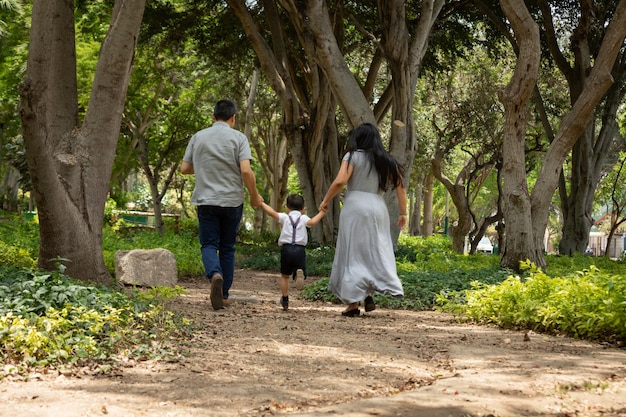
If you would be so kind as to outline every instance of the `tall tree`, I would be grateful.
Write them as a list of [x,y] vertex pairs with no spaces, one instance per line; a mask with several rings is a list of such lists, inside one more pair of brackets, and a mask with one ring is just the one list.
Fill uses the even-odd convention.
[[203,60],[190,49],[181,47],[172,50],[158,43],[150,41],[141,44],[134,61],[132,74],[123,117],[123,127],[122,131],[127,147],[117,154],[117,161],[124,159],[133,163],[132,168],[140,168],[150,188],[152,209],[154,213],[155,227],[162,233],[164,229],[163,214],[163,200],[173,182],[182,155],[190,137],[200,128],[208,125],[211,112],[208,108],[211,101],[209,95],[213,94],[212,86],[219,80],[219,76],[212,73]]
[[536,260],[541,259],[541,254],[536,246],[533,234],[530,196],[525,169],[525,156],[526,122],[528,103],[537,80],[540,60],[540,51],[539,28],[532,18],[524,3],[513,0],[500,0],[501,6],[513,29],[519,50],[518,59],[513,76],[507,86],[500,93],[500,99],[505,109],[505,118],[503,148],[503,184],[504,215],[507,232],[507,239],[501,264],[506,267],[519,268],[520,262],[526,259]]
[[[335,2],[330,6],[322,0],[306,2],[266,0],[255,5],[263,7],[252,8],[249,3],[239,0],[228,0],[229,4],[240,20],[261,64],[261,68],[281,100],[285,116],[285,130],[307,200],[317,206],[339,166],[337,156],[343,153],[335,109],[339,107],[349,128],[364,122],[380,123],[391,108],[390,149],[410,173],[416,142],[412,116],[412,100],[418,75],[430,35],[444,2],[439,0],[422,2],[418,22],[412,25],[406,11],[407,5],[401,1],[381,1],[377,5],[363,4],[350,9],[350,2]],[[360,41],[351,43],[364,53],[369,50],[370,64],[363,79],[356,78],[349,65],[350,56],[345,34],[348,28]],[[392,75],[380,92],[373,88],[380,76],[381,59],[385,59]],[[338,219],[338,201],[325,221],[324,237],[332,233]],[[373,97],[380,97],[374,106],[370,107]],[[290,38],[285,35],[288,31],[296,34]],[[293,44],[290,39],[298,39],[298,45]],[[390,204],[392,214],[397,208]],[[380,16],[380,20],[371,20],[375,16]],[[264,37],[264,33],[271,33],[269,38]],[[294,50],[302,53],[293,55]]]
[[[613,143],[618,136],[618,129],[616,115],[626,92],[626,48],[621,48],[615,62],[610,71],[614,82],[602,99],[585,129],[581,132],[572,149],[568,182],[562,180],[559,185],[563,218],[562,236],[559,247],[559,253],[568,255],[584,252],[587,246],[590,229],[593,223],[593,208],[594,192],[598,185]],[[543,28],[543,36],[547,43],[547,49],[555,65],[563,75],[567,83],[571,106],[575,103],[586,85],[607,28],[607,22],[612,18],[616,2],[610,1],[579,1],[579,8],[573,10],[569,3],[560,4],[542,0],[539,4],[541,9]],[[559,27],[565,26],[571,34],[566,43],[555,27],[558,23]],[[564,52],[563,44],[568,47]]]
[[[465,239],[469,236],[470,247],[475,249],[488,226],[501,218],[502,214],[498,205],[499,192],[488,192],[487,185],[491,185],[491,191],[497,191],[497,171],[493,169],[500,166],[501,158],[503,111],[497,100],[497,87],[508,73],[503,69],[507,60],[499,56],[500,65],[481,48],[475,48],[448,71],[439,71],[428,78],[430,82],[422,102],[425,111],[431,114],[431,129],[437,138],[431,161],[433,175],[445,186],[456,209],[458,217],[450,232],[453,237],[453,249],[461,253],[465,248]],[[455,179],[450,176],[455,166],[459,166]]]
[[66,265],[66,273],[79,279],[108,283],[111,277],[104,263],[102,252],[102,229],[105,205],[134,51],[146,0],[116,0],[111,13],[111,23],[100,52],[88,106],[83,121],[79,120],[76,62],[74,0],[34,0],[33,5],[31,33],[26,73],[20,92],[20,113],[28,164],[39,215],[40,235],[39,266],[46,269],[54,269],[58,260]]
[[[299,18],[297,6],[291,2],[285,2],[287,8],[280,10],[276,2],[268,0],[257,3],[255,8],[239,0],[228,0],[229,5],[239,20],[259,60],[261,69],[281,103],[283,115],[282,131],[286,138],[300,179],[300,185],[308,207],[316,207],[321,200],[332,176],[339,166],[337,155],[340,148],[334,117],[336,102],[332,96],[328,79],[314,59],[313,45],[303,28],[304,21]],[[322,223],[323,227],[313,228],[313,238],[320,242],[333,240],[333,220],[336,216]],[[300,45],[293,45],[294,40],[298,40]],[[259,22],[264,22],[264,27],[259,26]],[[291,20],[292,26],[285,24]]]
[[[511,14],[511,8],[515,10],[508,0],[501,2],[504,11],[515,30],[516,41],[519,46],[518,62],[513,80],[503,93],[501,98],[507,109],[507,127],[505,131],[504,166],[505,218],[507,230],[507,237],[504,254],[501,260],[501,266],[517,269],[520,261],[528,259],[543,267],[546,263],[543,254],[543,238],[548,222],[549,209],[552,196],[558,185],[563,163],[574,145],[588,126],[598,104],[613,83],[612,71],[626,35],[626,0],[620,0],[611,19],[586,80],[570,111],[563,116],[559,129],[549,147],[531,194],[523,170],[524,160],[522,147],[524,132],[526,107],[516,97],[521,98],[521,86],[528,87],[527,82],[536,77],[535,54],[539,46],[539,41],[530,27],[536,25],[526,9],[524,20],[514,19],[515,14]],[[517,6],[518,10],[526,7],[522,4]],[[521,27],[515,28],[518,23]]]

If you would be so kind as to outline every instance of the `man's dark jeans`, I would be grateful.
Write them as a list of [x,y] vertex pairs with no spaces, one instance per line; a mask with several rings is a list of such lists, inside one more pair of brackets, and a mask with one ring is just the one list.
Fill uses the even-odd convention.
[[226,300],[229,295],[229,290],[233,282],[235,263],[235,242],[243,211],[243,205],[236,207],[224,207],[204,205],[197,207],[199,226],[199,235],[201,247],[202,259],[207,277],[211,280],[213,275],[217,273],[221,274],[223,278],[223,296]]

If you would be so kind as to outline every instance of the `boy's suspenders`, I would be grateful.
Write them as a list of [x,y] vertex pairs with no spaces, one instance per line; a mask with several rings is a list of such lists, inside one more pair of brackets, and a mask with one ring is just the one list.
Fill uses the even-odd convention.
[[301,216],[299,216],[297,220],[294,222],[292,218],[288,215],[290,221],[293,228],[292,239],[292,240],[291,244],[295,244],[296,238],[296,228],[299,223]]

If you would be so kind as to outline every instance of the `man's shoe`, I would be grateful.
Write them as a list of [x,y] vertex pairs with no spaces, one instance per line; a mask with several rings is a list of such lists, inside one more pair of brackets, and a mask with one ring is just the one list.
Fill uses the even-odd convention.
[[376,309],[376,306],[371,296],[367,296],[364,301],[364,307],[366,312],[368,312],[372,311]]
[[223,277],[219,274],[215,274],[212,279],[211,284],[210,298],[212,306],[215,310],[223,309]]
[[284,311],[287,311],[289,306],[289,300],[288,296],[282,296],[280,302],[280,303],[282,306]]
[[223,299],[223,307],[227,307],[230,306],[231,302],[230,299]]

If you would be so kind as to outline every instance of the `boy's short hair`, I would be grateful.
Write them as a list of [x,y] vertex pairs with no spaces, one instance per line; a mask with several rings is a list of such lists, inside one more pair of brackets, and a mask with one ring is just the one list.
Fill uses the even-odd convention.
[[291,194],[287,197],[286,201],[286,205],[288,209],[300,211],[304,208],[304,199],[301,195],[295,194]]

